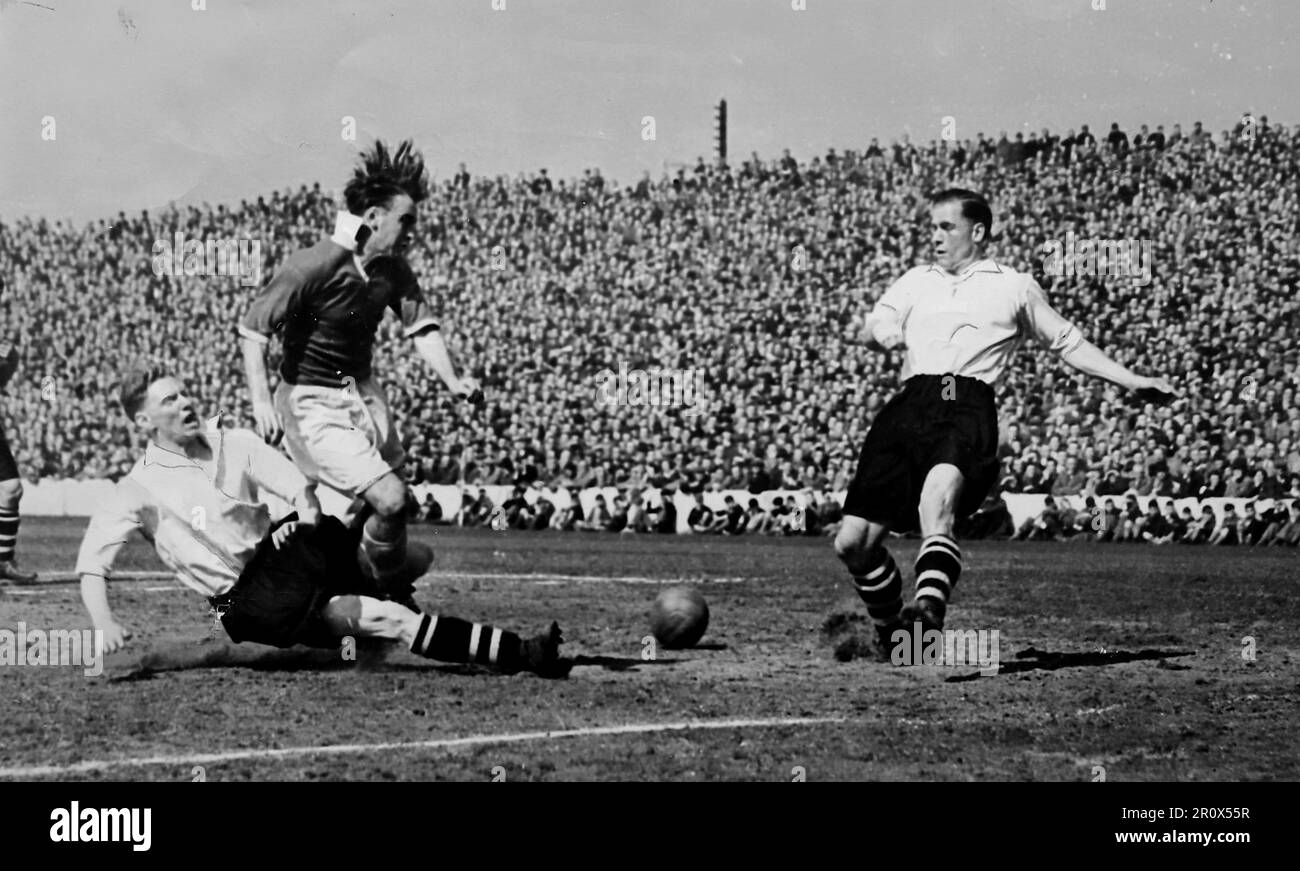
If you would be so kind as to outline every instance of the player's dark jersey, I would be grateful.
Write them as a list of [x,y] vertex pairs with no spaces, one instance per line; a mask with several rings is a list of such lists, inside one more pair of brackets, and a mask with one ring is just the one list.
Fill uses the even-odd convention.
[[252,304],[240,323],[240,335],[265,340],[271,333],[283,330],[284,352],[280,375],[288,384],[337,387],[348,377],[361,381],[370,377],[374,337],[386,307],[397,313],[408,337],[438,326],[423,297],[410,266],[401,256],[379,257],[366,264],[364,276],[354,259],[354,251],[339,242],[337,234],[290,256]]

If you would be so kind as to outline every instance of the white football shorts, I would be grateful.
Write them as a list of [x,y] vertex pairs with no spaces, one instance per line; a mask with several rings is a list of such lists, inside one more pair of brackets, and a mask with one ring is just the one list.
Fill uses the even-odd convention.
[[[275,391],[274,404],[284,426],[284,445],[294,463],[309,479],[325,485],[352,500],[390,471],[403,475],[405,454],[383,391],[371,378],[346,388],[338,388],[280,383]],[[328,494],[320,493],[323,508]]]

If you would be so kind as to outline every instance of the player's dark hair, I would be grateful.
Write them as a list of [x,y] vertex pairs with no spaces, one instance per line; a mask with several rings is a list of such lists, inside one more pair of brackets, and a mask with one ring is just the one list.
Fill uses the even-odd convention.
[[119,395],[119,399],[128,418],[133,420],[136,414],[143,406],[149,387],[156,381],[165,375],[161,367],[151,361],[140,360],[131,364],[122,377]]
[[428,177],[422,155],[414,149],[411,139],[402,141],[391,155],[383,140],[376,140],[369,150],[362,152],[360,161],[343,192],[348,211],[359,216],[372,206],[387,206],[397,195],[406,194],[417,204],[428,197]]
[[962,188],[948,188],[932,194],[929,199],[932,206],[954,201],[960,203],[961,207],[960,215],[975,224],[982,224],[985,228],[985,240],[992,240],[993,214],[990,205],[983,195],[977,192]]

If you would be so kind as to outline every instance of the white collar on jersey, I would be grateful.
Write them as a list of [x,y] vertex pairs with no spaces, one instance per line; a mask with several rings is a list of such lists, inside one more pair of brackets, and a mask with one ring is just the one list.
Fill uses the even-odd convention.
[[357,237],[364,224],[363,219],[346,211],[339,211],[336,217],[335,226],[331,240],[350,251],[355,251],[357,246]]
[[[224,431],[222,424],[225,412],[219,410],[216,416],[206,419],[204,432],[197,437],[208,449],[215,463],[213,477],[214,482],[220,475],[224,457]],[[168,468],[199,467],[198,463],[187,455],[179,454],[165,448],[150,440],[147,445],[144,460],[145,465],[160,465]]]
[[958,280],[963,280],[978,272],[1000,274],[1002,270],[991,257],[973,262],[959,273],[953,274],[944,269],[937,264],[931,264],[928,270]]
[[363,278],[367,277],[361,258],[356,253],[358,235],[364,225],[363,219],[346,211],[339,211],[336,216],[335,228],[331,237],[332,241],[350,251],[354,253],[353,262]]
[[[197,465],[196,461],[187,455],[177,453],[150,440],[147,444],[143,458],[145,466],[154,465],[159,465],[170,468],[192,467]],[[198,440],[202,442],[215,454],[208,433],[197,435]]]

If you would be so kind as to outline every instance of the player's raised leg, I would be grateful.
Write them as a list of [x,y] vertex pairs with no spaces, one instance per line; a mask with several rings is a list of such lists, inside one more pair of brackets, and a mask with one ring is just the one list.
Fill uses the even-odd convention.
[[426,614],[410,610],[401,602],[379,598],[374,582],[355,561],[359,531],[346,529],[336,518],[324,516],[318,526],[273,533],[271,542],[279,547],[261,546],[230,591],[210,600],[231,640],[285,647],[296,644],[320,648],[334,648],[347,636],[399,642],[422,657],[448,662],[481,664],[509,673],[525,670],[561,677],[568,669],[559,657],[560,629],[553,623],[547,632],[528,640],[503,629],[442,614]]
[[953,535],[955,516],[964,486],[964,475],[955,465],[943,463],[933,466],[925,477],[919,505],[919,516],[923,540],[916,562],[916,590],[913,602],[903,609],[902,620],[909,625],[919,622],[924,629],[942,629],[948,600],[959,578],[962,567],[960,549]]
[[[274,442],[282,432],[287,451],[306,476],[351,501],[359,494],[374,513],[366,522],[360,562],[389,596],[416,610],[408,581],[404,581],[406,485],[394,471],[404,467],[404,452],[383,391],[371,368],[376,329],[389,309],[398,316],[406,338],[452,394],[479,404],[484,398],[476,380],[457,375],[437,318],[425,299],[406,253],[417,237],[418,205],[429,195],[429,179],[422,155],[407,140],[392,150],[378,140],[362,156],[344,190],[345,210],[337,213],[333,234],[290,256],[246,311],[239,328],[254,417],[262,437]],[[264,357],[272,333],[283,332],[285,354],[280,369],[281,383],[271,396]],[[350,522],[351,502],[339,517]]]
[[372,511],[364,523],[358,556],[362,565],[386,594],[414,611],[420,611],[412,602],[413,587],[405,569],[407,559],[407,527],[406,520],[407,486],[395,473],[389,472],[360,493]]
[[[330,493],[363,502],[363,523],[356,558],[384,595],[417,612],[413,583],[433,559],[430,550],[422,546],[408,555],[406,520],[407,485],[394,470],[404,466],[405,454],[398,438],[381,388],[370,379],[349,383],[346,389],[281,384],[274,395],[274,409],[282,422],[284,445],[295,465],[312,480],[325,485]],[[343,519],[354,529],[355,521],[349,516]],[[408,563],[416,563],[419,571],[413,573]]]

